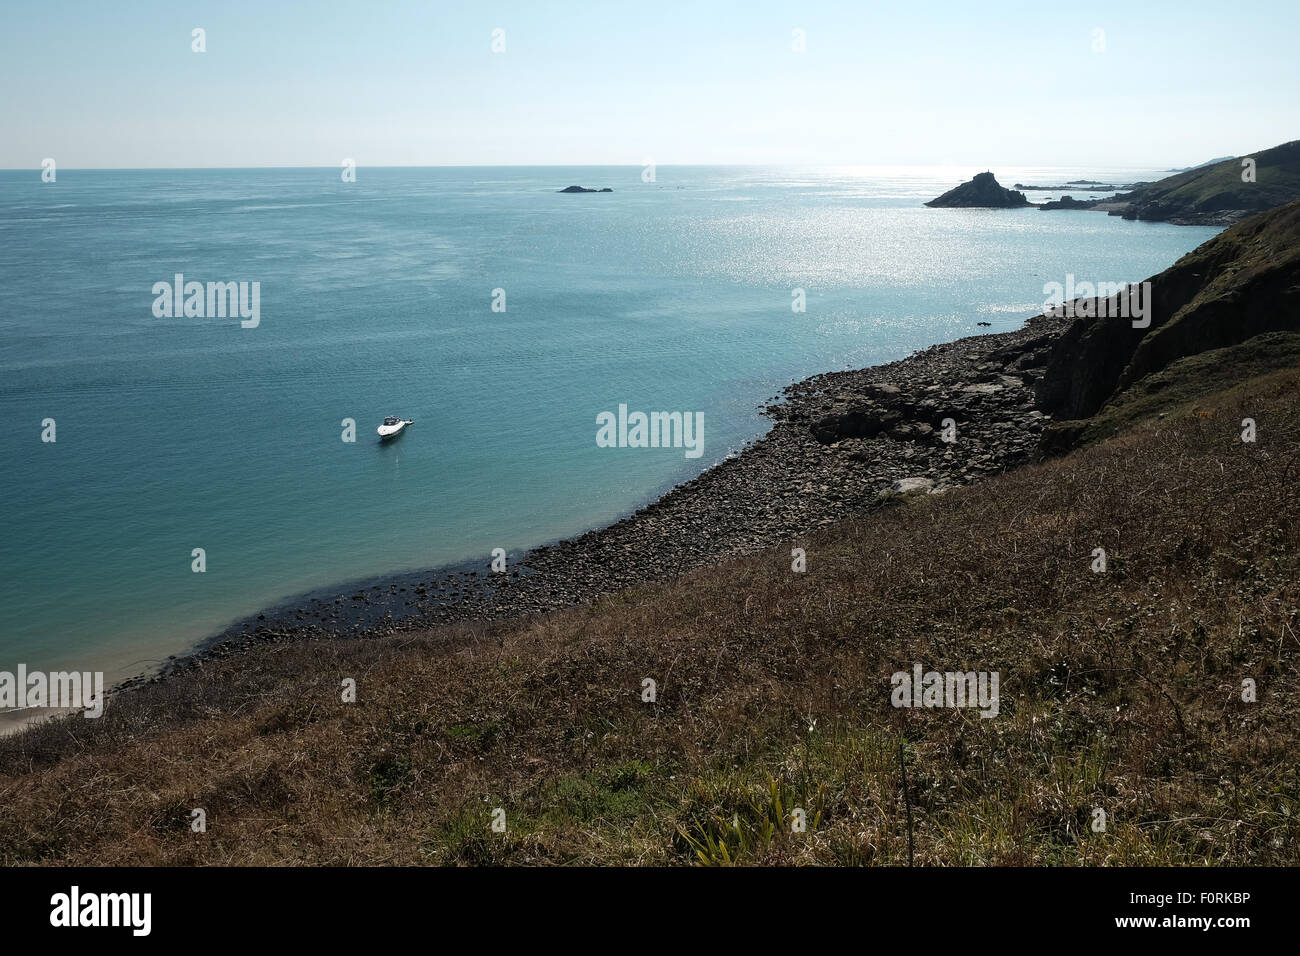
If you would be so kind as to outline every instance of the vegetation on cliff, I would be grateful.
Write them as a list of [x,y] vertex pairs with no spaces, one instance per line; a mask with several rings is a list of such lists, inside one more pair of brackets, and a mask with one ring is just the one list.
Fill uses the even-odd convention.
[[[1242,157],[1233,158],[1193,168],[1139,188],[1114,200],[1103,201],[1111,214],[1130,219],[1197,225],[1229,225],[1251,215],[1300,198],[1300,139]],[[1253,163],[1253,175],[1242,178],[1247,171],[1244,159]]]

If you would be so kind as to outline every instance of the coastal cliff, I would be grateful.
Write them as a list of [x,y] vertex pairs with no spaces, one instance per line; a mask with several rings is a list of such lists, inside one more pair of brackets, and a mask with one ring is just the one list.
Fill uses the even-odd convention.
[[1245,156],[1212,162],[1180,172],[1155,182],[1138,184],[1130,191],[1106,198],[1078,200],[1064,195],[1060,200],[1043,204],[1040,208],[1046,211],[1061,209],[1093,209],[1131,220],[1167,222],[1178,225],[1231,225],[1247,217],[1300,198],[1300,139]]
[[[1198,225],[1229,225],[1246,217],[1300,197],[1300,139],[1252,154],[1201,167],[1169,177],[1134,191],[1124,197],[1125,205],[1110,212],[1128,219]],[[1243,178],[1243,159],[1254,162],[1254,179]]]
[[[1244,220],[1199,247],[1150,280],[1150,327],[1135,328],[1131,318],[1119,314],[1119,297],[1111,298],[1106,317],[1077,318],[1056,341],[1035,390],[1039,407],[1057,419],[1087,419],[1135,383],[1183,358],[1242,343],[1268,332],[1300,332],[1300,200]],[[1095,317],[1102,311],[1094,299],[1089,313]]]

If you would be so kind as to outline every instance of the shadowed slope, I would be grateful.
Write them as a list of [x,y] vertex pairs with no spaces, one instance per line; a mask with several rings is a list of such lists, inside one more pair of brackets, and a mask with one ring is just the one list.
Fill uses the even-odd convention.
[[1120,392],[1178,359],[1240,343],[1267,331],[1300,331],[1300,200],[1240,222],[1197,248],[1151,280],[1150,328],[1134,328],[1131,318],[1119,315],[1118,298],[1112,298],[1108,317],[1079,318],[1056,341],[1044,375],[1037,384],[1037,399],[1043,409],[1059,419],[1081,419],[1093,415]]

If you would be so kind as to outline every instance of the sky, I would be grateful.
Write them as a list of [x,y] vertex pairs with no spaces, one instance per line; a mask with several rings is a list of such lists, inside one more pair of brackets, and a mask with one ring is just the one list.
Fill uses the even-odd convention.
[[[360,166],[711,164],[1181,166],[1247,153],[1300,137],[1300,2],[984,2],[980,0],[657,2],[385,2],[378,0],[171,2],[47,0],[6,4],[0,34],[0,169],[38,169],[47,156],[65,168],[336,166],[350,158]],[[205,31],[205,53],[193,51],[195,28]],[[493,30],[504,30],[504,51],[493,51]],[[803,31],[805,50],[796,51],[795,30]]]

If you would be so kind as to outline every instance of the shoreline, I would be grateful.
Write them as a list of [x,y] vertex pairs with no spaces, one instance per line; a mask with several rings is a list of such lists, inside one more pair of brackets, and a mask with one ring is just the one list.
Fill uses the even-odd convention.
[[[168,658],[155,672],[130,677],[110,689],[115,694],[268,643],[347,637],[373,639],[465,621],[525,617],[587,602],[641,584],[669,579],[724,559],[760,551],[885,502],[898,493],[936,493],[1013,468],[1032,459],[1048,417],[1036,407],[1033,388],[1050,345],[1070,321],[1039,315],[1013,331],[969,336],[932,346],[896,361],[855,370],[822,373],[793,383],[761,411],[773,421],[772,428],[737,452],[614,523],[507,557],[507,571],[493,574],[488,559],[345,582],[298,595],[239,620],[195,645],[190,652]],[[938,432],[944,418],[957,422],[957,442],[945,443]]]

